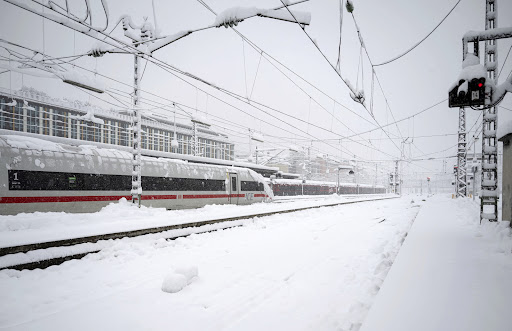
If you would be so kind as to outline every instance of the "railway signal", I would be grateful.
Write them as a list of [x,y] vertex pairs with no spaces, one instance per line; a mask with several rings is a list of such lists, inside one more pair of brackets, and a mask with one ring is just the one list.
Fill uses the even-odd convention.
[[484,106],[485,102],[485,77],[480,77],[478,78],[474,78],[469,81],[467,80],[460,80],[458,84],[449,92],[449,108],[459,107]]

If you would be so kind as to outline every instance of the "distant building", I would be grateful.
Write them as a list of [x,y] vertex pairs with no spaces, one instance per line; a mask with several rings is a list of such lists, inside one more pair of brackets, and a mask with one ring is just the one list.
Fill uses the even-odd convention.
[[503,170],[502,183],[502,220],[507,221],[511,221],[512,225],[512,121],[503,124],[498,130],[497,137],[499,141],[503,142],[503,156],[502,158]]
[[[45,94],[30,88],[24,88],[19,91],[15,91],[11,94],[7,93],[0,93],[0,129],[39,134],[123,146],[132,146],[131,121],[131,116],[121,114],[117,111],[107,110],[77,101],[72,101],[50,98]],[[174,123],[167,119],[163,118],[158,121],[142,119],[142,138],[141,145],[142,149],[183,154],[192,154],[192,126],[176,123],[176,134],[179,145],[177,150],[172,151],[171,142],[174,136]],[[199,145],[200,156],[226,160],[234,160],[234,144],[229,142],[227,136],[215,132],[205,127],[200,127],[198,131],[199,137],[198,141]],[[17,101],[14,107],[13,100]]]

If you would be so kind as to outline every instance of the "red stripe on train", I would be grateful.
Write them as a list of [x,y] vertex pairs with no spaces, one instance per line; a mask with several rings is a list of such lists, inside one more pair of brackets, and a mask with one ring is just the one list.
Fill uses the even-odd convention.
[[[0,197],[0,203],[34,203],[67,202],[83,202],[106,201],[116,201],[124,197],[128,200],[132,200],[132,196],[38,196],[36,197]],[[177,195],[143,195],[142,199],[145,200],[173,199],[177,199]]]
[[208,194],[204,195],[183,195],[183,199],[192,199],[211,198],[220,198],[239,197],[245,197],[245,194],[230,194],[232,195],[226,194]]
[[[33,203],[78,202],[110,201],[116,201],[124,197],[128,200],[132,200],[132,196],[38,196],[36,197],[0,197],[0,203]],[[194,199],[217,198],[222,198],[237,197],[241,198],[245,197],[245,194],[207,194],[203,195],[183,195],[183,199]],[[177,199],[177,195],[143,195],[141,200]],[[266,197],[266,194],[254,194],[254,197]]]

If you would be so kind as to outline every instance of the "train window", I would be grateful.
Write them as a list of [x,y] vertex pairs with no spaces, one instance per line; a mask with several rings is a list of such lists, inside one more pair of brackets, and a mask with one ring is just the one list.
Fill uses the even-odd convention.
[[74,176],[69,176],[68,178],[69,184],[69,188],[74,189],[72,188],[76,188],[76,176],[72,175]]
[[236,177],[232,177],[232,191],[235,192],[237,191],[237,186]]
[[264,187],[262,183],[259,183],[255,181],[241,181],[241,191],[263,191],[264,189]]

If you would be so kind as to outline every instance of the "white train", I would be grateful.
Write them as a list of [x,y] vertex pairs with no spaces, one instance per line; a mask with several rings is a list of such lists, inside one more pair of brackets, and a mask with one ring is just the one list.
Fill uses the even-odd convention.
[[281,179],[273,179],[268,181],[272,189],[275,196],[287,196],[310,195],[324,195],[335,194],[338,190],[338,193],[343,195],[352,194],[386,194],[386,188],[382,186],[378,185],[377,186],[365,184],[345,183],[340,183],[338,186],[336,182],[328,182],[307,180],[305,181],[298,179]]
[[[50,142],[36,138],[13,135],[0,135],[0,214],[13,214],[39,211],[92,212],[97,211],[108,204],[124,197],[130,200],[132,163],[132,154],[125,151],[99,148],[92,146],[74,146],[66,144]],[[143,190],[142,205],[175,209],[200,207],[209,204],[249,204],[263,201],[273,196],[270,188],[265,182],[262,176],[250,169],[237,167],[194,163],[179,160],[151,157],[142,157],[142,184]]]

